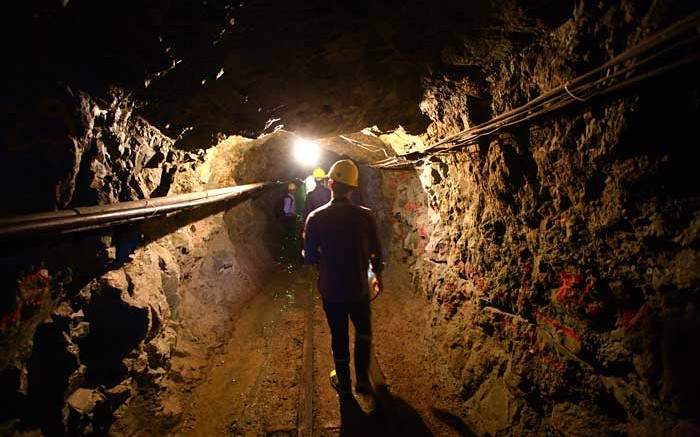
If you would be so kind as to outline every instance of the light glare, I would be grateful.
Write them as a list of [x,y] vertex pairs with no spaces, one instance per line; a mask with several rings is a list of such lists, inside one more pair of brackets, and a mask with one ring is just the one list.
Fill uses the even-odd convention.
[[316,186],[316,182],[314,177],[310,174],[304,181],[307,193],[314,190]]
[[319,151],[317,146],[311,141],[303,139],[298,139],[294,145],[294,156],[298,162],[305,166],[313,166],[317,164],[319,156]]

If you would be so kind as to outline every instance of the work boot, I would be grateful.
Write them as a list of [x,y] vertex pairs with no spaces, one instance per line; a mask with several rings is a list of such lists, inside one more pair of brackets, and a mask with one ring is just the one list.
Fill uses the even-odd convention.
[[350,376],[349,359],[345,359],[343,360],[335,360],[335,370],[331,371],[329,376],[331,385],[341,396],[351,396],[352,392]]

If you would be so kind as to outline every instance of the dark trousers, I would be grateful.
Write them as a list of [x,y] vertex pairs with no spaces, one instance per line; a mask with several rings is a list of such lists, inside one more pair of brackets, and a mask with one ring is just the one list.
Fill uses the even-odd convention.
[[277,224],[277,229],[280,247],[280,256],[282,262],[289,263],[297,262],[300,256],[298,239],[298,232],[296,228],[296,216],[283,216],[278,219]]
[[349,344],[349,327],[348,318],[352,321],[355,331],[355,345],[354,350],[355,370],[358,380],[366,379],[369,366],[371,343],[371,317],[369,299],[356,302],[344,303],[333,303],[323,302],[323,306],[331,333],[333,358],[337,363],[348,362],[350,357]]

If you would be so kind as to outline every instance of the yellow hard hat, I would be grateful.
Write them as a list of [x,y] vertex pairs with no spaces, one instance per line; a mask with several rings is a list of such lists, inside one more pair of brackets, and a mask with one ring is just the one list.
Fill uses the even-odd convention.
[[326,177],[326,173],[325,172],[322,168],[318,167],[319,168],[314,169],[312,175],[313,177],[317,179],[321,179]]
[[287,188],[289,189],[287,190],[297,190],[297,187],[295,183],[289,183]]
[[357,187],[358,185],[359,171],[356,165],[350,160],[338,160],[331,168],[329,172],[329,178],[337,182],[353,187]]

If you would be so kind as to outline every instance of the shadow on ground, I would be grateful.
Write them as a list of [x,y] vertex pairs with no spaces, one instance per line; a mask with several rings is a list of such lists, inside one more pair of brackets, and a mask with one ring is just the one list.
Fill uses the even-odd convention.
[[433,408],[432,412],[435,417],[447,425],[455,431],[459,436],[464,437],[475,437],[477,436],[462,419],[455,415],[444,410]]
[[[400,398],[392,395],[386,390],[380,390],[374,398],[375,408],[366,413],[354,397],[340,397],[340,406],[341,423],[339,435],[344,437],[371,436],[431,437],[436,435],[429,428],[418,412],[410,405]],[[462,419],[455,415],[444,410],[433,409],[432,413],[438,419],[454,430],[456,435],[464,437],[475,437],[476,435]]]
[[388,431],[381,416],[376,410],[372,412],[366,413],[355,398],[351,397],[340,397],[340,430],[339,435],[343,437],[368,436],[374,436],[387,435]]

